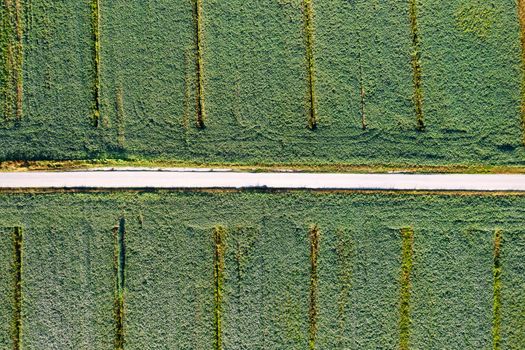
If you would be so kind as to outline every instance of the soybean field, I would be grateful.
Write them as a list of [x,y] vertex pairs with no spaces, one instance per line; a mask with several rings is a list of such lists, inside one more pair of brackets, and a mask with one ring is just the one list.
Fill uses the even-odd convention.
[[174,348],[215,349],[420,349],[428,348],[467,349],[523,349],[525,345],[525,264],[524,197],[520,195],[433,194],[281,191],[151,191],[147,192],[1,193],[0,201],[0,349],[22,348],[27,349],[157,349]]
[[86,160],[109,159],[247,164],[444,166],[523,166],[525,157],[523,46],[525,19],[523,1],[491,0],[260,0],[247,2],[240,0],[123,0],[114,1],[92,0],[4,0],[0,6],[1,15],[0,118],[0,160]]

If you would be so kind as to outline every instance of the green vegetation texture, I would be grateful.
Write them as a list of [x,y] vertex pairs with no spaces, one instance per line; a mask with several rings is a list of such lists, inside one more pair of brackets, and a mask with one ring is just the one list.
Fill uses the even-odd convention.
[[15,308],[14,304],[15,288],[15,273],[14,269],[15,253],[13,238],[13,232],[14,228],[0,227],[0,349],[5,350],[13,348],[14,340]]
[[[93,159],[162,160],[246,164],[272,164],[435,165],[523,165],[525,157],[524,134],[521,124],[522,62],[517,4],[513,1],[489,0],[262,0],[255,2],[240,0],[174,0],[83,1],[20,0],[2,2],[0,40],[3,61],[0,70],[2,113],[0,120],[0,160]],[[21,118],[10,117],[16,98],[23,102]],[[17,89],[19,62],[23,56],[23,88]],[[23,38],[19,44],[13,28],[22,28]],[[8,19],[6,13],[21,13],[13,17],[21,26]]]
[[[11,349],[14,296],[12,227],[23,227],[21,329],[23,349],[166,349],[377,349],[492,349],[493,322],[496,318],[501,349],[522,349],[525,343],[524,233],[525,197],[301,192],[173,192],[0,194],[0,269],[0,349]],[[495,264],[495,231],[501,230],[500,253]],[[118,304],[124,315],[119,321],[116,309]],[[118,241],[113,235],[120,230],[124,233]],[[495,301],[500,305],[495,318]],[[494,268],[501,272],[495,280]],[[312,237],[312,227],[319,233]]]

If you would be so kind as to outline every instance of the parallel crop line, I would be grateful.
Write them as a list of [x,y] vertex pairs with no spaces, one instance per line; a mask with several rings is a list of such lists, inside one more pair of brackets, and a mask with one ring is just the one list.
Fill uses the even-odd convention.
[[204,56],[203,47],[203,19],[202,0],[194,0],[195,12],[195,30],[196,52],[196,64],[197,86],[197,95],[196,99],[197,109],[197,128],[205,128],[206,118],[204,96],[204,61],[203,54]]
[[2,74],[5,86],[2,88],[3,92],[3,105],[5,119],[8,120],[14,116],[18,121],[22,119],[23,115],[23,31],[22,8],[21,0],[4,0],[2,5],[3,9],[2,13],[1,34],[1,45],[2,53],[5,58],[2,68]]
[[411,26],[412,40],[412,62],[413,74],[414,94],[413,98],[415,107],[417,126],[417,130],[423,131],[425,127],[423,108],[422,74],[421,57],[421,41],[418,24],[418,0],[409,0],[409,10]]
[[312,225],[309,232],[310,246],[310,288],[309,319],[309,350],[315,350],[316,346],[316,339],[318,327],[317,323],[319,310],[318,309],[318,290],[319,286],[318,263],[320,239],[320,231],[317,225]]
[[492,326],[493,346],[493,350],[501,350],[501,324],[502,318],[501,311],[501,297],[502,285],[501,276],[502,272],[501,257],[501,247],[503,236],[502,231],[498,229],[494,233],[493,260],[494,258],[493,275],[493,317]]
[[414,234],[412,227],[401,228],[402,244],[402,255],[401,278],[400,312],[400,320],[399,324],[400,330],[400,350],[409,350],[410,326],[411,326],[410,313],[410,302],[412,285],[411,282],[411,276],[413,264]]
[[525,145],[525,0],[517,0],[518,15],[519,19],[520,27],[521,28],[520,32],[522,51],[522,86],[521,107],[521,113],[522,135],[522,141]]
[[358,49],[359,73],[360,95],[361,119],[362,129],[365,130],[367,129],[366,112],[366,100],[365,102],[366,93],[364,82],[364,80],[363,57],[362,59],[363,49],[361,39],[361,32],[357,33]]
[[23,116],[23,28],[22,9],[21,0],[15,0],[15,16],[16,42],[16,66],[15,70],[16,78],[16,119],[21,120]]
[[15,227],[13,231],[14,255],[14,269],[15,273],[14,280],[14,301],[13,336],[13,348],[17,350],[21,349],[22,317],[21,319],[22,303],[22,289],[21,282],[22,284],[23,244],[23,232],[21,227]]
[[125,132],[125,121],[126,117],[124,109],[123,92],[122,86],[119,84],[116,89],[116,99],[117,133],[117,144],[120,149],[125,149],[125,141],[126,137]]
[[304,14],[304,27],[306,46],[306,56],[308,68],[308,76],[309,112],[308,125],[309,129],[314,130],[317,128],[318,124],[317,107],[317,103],[315,85],[315,69],[314,46],[314,21],[313,0],[303,0]]
[[93,49],[94,78],[93,95],[93,105],[92,120],[94,127],[98,127],[100,120],[101,98],[101,75],[100,58],[101,54],[100,31],[100,0],[92,0],[92,30],[94,46]]
[[125,218],[120,218],[118,225],[113,228],[114,239],[115,243],[114,254],[114,266],[116,279],[115,288],[115,321],[116,325],[115,344],[115,350],[124,350],[125,333],[124,326],[125,282],[125,272],[126,254],[125,237],[126,229],[125,227],[126,223]]
[[214,327],[215,331],[214,350],[222,350],[223,346],[222,341],[222,327],[223,295],[224,271],[225,247],[225,240],[226,232],[222,226],[218,226],[213,229],[214,243]]
[[12,116],[13,98],[13,59],[14,61],[12,45],[10,38],[10,29],[8,10],[5,5],[3,10],[7,12],[2,14],[2,44],[2,55],[5,57],[2,65],[2,78],[4,86],[2,86],[3,111],[5,120],[9,120]]

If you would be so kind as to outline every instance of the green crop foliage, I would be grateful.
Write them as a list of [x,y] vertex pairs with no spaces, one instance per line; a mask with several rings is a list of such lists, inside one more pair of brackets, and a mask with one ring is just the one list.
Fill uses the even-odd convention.
[[413,73],[414,95],[413,97],[414,101],[417,124],[417,129],[421,131],[425,129],[423,109],[423,102],[422,79],[423,74],[421,64],[421,41],[418,24],[418,0],[410,0],[409,4],[410,6],[409,10],[412,36],[412,65]]
[[0,160],[25,160],[118,159],[252,164],[336,164],[416,166],[522,165],[525,153],[522,112],[522,53],[516,3],[496,0],[407,0],[403,1],[353,0],[262,0],[255,4],[241,0],[203,0],[55,1],[3,0],[0,45],[4,58],[0,68],[2,115],[11,121],[0,124]]
[[213,232],[214,238],[214,288],[214,309],[215,337],[214,350],[223,350],[222,331],[223,303],[224,287],[224,263],[226,246],[225,245],[226,232],[223,227],[219,226],[214,228]]
[[[84,208],[78,207],[60,211],[53,210],[40,212],[27,221],[28,227],[24,225],[23,246],[22,301],[21,309],[22,335],[21,344],[24,349],[58,348],[63,349],[114,349],[115,330],[113,313],[114,303],[113,240],[111,233],[111,228],[118,216],[113,214],[99,213],[95,215],[88,214]],[[20,216],[10,223],[17,225],[24,220]],[[4,223],[7,218],[3,216],[0,220]]]
[[502,294],[501,296],[502,285],[501,276],[502,272],[501,251],[501,247],[503,238],[501,230],[496,230],[494,234],[494,244],[493,253],[494,257],[493,278],[493,315],[492,328],[493,350],[501,350],[501,323],[502,319],[501,314],[501,302]]
[[100,118],[101,96],[100,87],[100,76],[101,68],[100,70],[101,61],[100,26],[100,5],[99,0],[92,0],[92,12],[93,54],[94,77],[93,96],[93,110],[92,121],[94,126],[98,127]]
[[16,308],[15,298],[16,282],[15,260],[14,228],[1,227],[0,230],[0,349],[11,349],[15,348],[15,340]]
[[501,266],[501,284],[500,315],[501,313],[500,326],[500,348],[516,350],[521,349],[525,347],[525,282],[523,278],[523,271],[525,271],[525,231],[522,230],[510,231],[505,230],[500,252]]
[[522,84],[521,107],[521,112],[523,135],[523,142],[525,145],[525,0],[518,0],[517,5],[518,11],[518,15],[520,26],[520,30],[522,61],[522,72],[521,70],[522,78]]
[[14,6],[12,1],[6,0],[1,2],[0,7],[1,20],[0,35],[0,48],[3,56],[1,68],[0,81],[2,104],[1,108],[4,121],[7,120],[13,119],[15,112],[16,90],[14,85],[16,82],[16,67],[14,47],[15,43],[15,30],[13,21],[14,17]]
[[14,252],[13,262],[14,276],[14,290],[13,301],[14,305],[13,326],[13,345],[14,349],[21,349],[22,345],[21,339],[22,331],[22,320],[21,316],[22,304],[22,282],[23,260],[23,232],[21,227],[15,227],[12,234],[13,238]]
[[399,324],[400,330],[400,344],[399,348],[402,350],[406,350],[410,349],[410,337],[411,323],[410,304],[412,285],[411,276],[413,265],[414,235],[413,229],[409,227],[401,229],[402,245],[402,253],[401,274],[400,283],[401,287],[400,298],[400,320]]
[[321,234],[319,228],[315,225],[311,226],[309,231],[310,245],[310,294],[309,317],[309,350],[316,350],[316,340],[318,328],[317,321],[318,323],[318,312],[319,314],[318,305],[319,283],[319,273],[318,275],[319,260],[320,236]]
[[123,350],[125,342],[125,273],[126,251],[125,241],[126,227],[126,223],[125,218],[121,218],[118,224],[113,228],[114,244],[114,260],[115,282],[115,309],[114,313],[115,323],[115,350]]
[[491,349],[493,342],[493,270],[494,266],[493,231],[494,223],[477,224],[472,222],[461,224],[457,222],[447,227],[425,228],[416,232],[414,246],[414,259],[411,303],[412,325],[410,345],[415,348],[425,347],[434,348],[473,349]]
[[305,20],[305,40],[306,58],[308,65],[308,83],[310,110],[309,112],[308,127],[313,130],[317,128],[318,121],[317,110],[317,99],[315,87],[315,68],[314,45],[314,34],[315,32],[314,19],[313,0],[303,0],[304,22]]
[[204,87],[204,62],[203,58],[204,54],[203,31],[204,31],[203,26],[204,21],[203,18],[203,9],[202,0],[194,0],[194,16],[195,28],[196,62],[197,90],[196,94],[197,96],[197,127],[204,129],[206,118],[204,98],[205,94]]
[[[400,341],[407,340],[409,348],[490,349],[497,337],[502,349],[522,349],[524,344],[525,314],[525,285],[523,280],[525,233],[522,220],[525,197],[392,194],[239,191],[235,192],[208,192],[163,191],[155,192],[0,194],[0,227],[23,227],[22,322],[22,344],[27,348],[114,349],[119,330],[115,325],[115,303],[121,301],[123,316],[123,343],[125,349],[188,348],[208,349],[216,347],[218,334],[223,349],[265,348],[278,349],[308,349],[314,337],[316,349],[351,349],[400,348]],[[2,229],[0,257],[0,335],[1,347],[12,348],[12,329],[15,306],[14,287],[14,246],[12,229]],[[505,234],[500,243],[500,293],[495,293],[495,233],[496,228]],[[125,232],[125,266],[114,248],[121,246],[111,233],[116,222],[116,232]],[[115,293],[119,278],[115,271],[115,257],[125,269],[123,293]],[[495,296],[499,303],[499,332],[493,333]],[[312,338],[312,303],[316,309],[315,334]],[[415,235],[406,230],[400,235],[400,227],[412,227]],[[312,221],[322,236],[312,235]]]
[[[432,137],[440,143],[446,139],[450,153],[467,152],[471,154],[488,155],[491,148],[503,154],[511,154],[521,148],[522,134],[520,111],[521,72],[520,31],[515,2],[464,0],[457,0],[442,2],[431,0],[419,0],[419,24],[421,40],[421,61],[424,77],[422,84],[425,95],[424,107],[426,117],[427,137]],[[441,137],[434,132],[439,130]]]
[[23,66],[24,44],[23,40],[24,32],[24,18],[23,9],[24,5],[22,0],[2,0],[0,4],[0,51],[2,54],[2,61],[0,69],[0,84],[1,112],[5,121],[15,120],[20,121],[23,115]]

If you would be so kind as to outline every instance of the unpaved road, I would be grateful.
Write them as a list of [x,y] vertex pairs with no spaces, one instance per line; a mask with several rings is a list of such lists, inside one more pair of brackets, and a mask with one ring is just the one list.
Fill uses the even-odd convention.
[[0,188],[18,188],[22,189],[33,188],[99,188],[126,189],[141,188],[178,189],[200,189],[223,188],[232,189],[249,188],[296,189],[329,189],[352,190],[425,190],[448,191],[525,191],[525,175],[501,175],[441,174],[437,175],[391,174],[330,174],[308,173],[250,173],[219,171],[192,171],[188,169],[181,171],[159,171],[131,170],[125,171],[86,171],[7,173],[0,173]]

